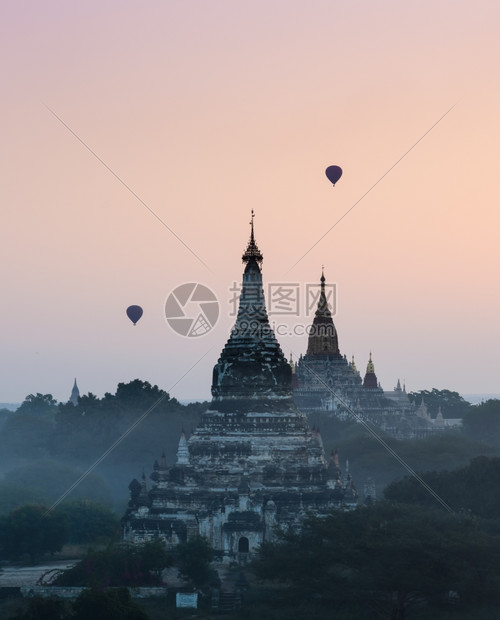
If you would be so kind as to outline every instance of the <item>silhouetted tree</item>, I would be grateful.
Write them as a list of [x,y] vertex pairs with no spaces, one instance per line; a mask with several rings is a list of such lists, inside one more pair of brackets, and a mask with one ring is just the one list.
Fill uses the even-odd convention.
[[409,400],[419,406],[423,397],[430,414],[435,417],[440,406],[444,418],[462,418],[469,410],[472,405],[467,401],[457,392],[446,390],[439,390],[434,388],[431,390],[422,390],[415,392],[410,392],[408,395]]
[[[500,514],[500,497],[496,491],[500,486],[500,458],[490,458],[481,456],[473,459],[467,467],[456,469],[452,471],[428,472],[420,474],[421,478],[456,511],[464,510],[484,518],[498,518]],[[388,485],[384,491],[385,498],[389,500],[407,504],[427,505],[432,507],[437,505],[436,501],[420,483],[413,477],[407,476],[401,480],[395,481]]]
[[74,603],[74,620],[148,620],[149,616],[134,602],[127,587],[104,591],[91,589],[81,593]]
[[213,550],[209,542],[205,537],[197,535],[187,541],[176,546],[176,557],[175,562],[179,570],[179,576],[190,581],[197,587],[202,587],[207,584],[212,574],[210,567],[210,563],[213,558]]
[[500,446],[500,400],[496,399],[490,399],[490,400],[472,407],[470,409],[463,418],[463,432],[468,436],[479,441],[492,445]]
[[45,394],[37,393],[36,395],[30,394],[28,395],[16,411],[16,413],[21,414],[27,413],[30,414],[39,414],[44,415],[51,414],[55,414],[57,410],[57,401],[53,398],[51,394]]
[[145,568],[153,573],[160,584],[163,570],[172,565],[173,561],[172,556],[167,551],[164,542],[160,539],[156,539],[143,544],[141,552],[141,557]]
[[0,456],[11,460],[14,458],[34,459],[47,458],[49,455],[49,447],[50,439],[54,431],[54,423],[51,417],[31,412],[32,413],[24,412],[22,415],[15,412],[8,417],[3,426],[0,433]]
[[[53,460],[39,460],[13,469],[5,473],[4,482],[12,485],[16,485],[20,488],[36,489],[37,493],[43,496],[45,503],[51,504],[63,493],[80,477],[82,470],[61,463]],[[99,475],[92,473],[84,479],[81,483],[73,492],[72,499],[80,498],[93,500],[110,506],[111,502],[109,487]]]
[[29,601],[27,609],[12,616],[11,620],[70,620],[73,616],[70,603],[54,598],[44,598],[36,596]]
[[7,515],[13,510],[25,504],[43,504],[48,503],[45,494],[35,487],[21,486],[12,482],[0,481],[0,515]]
[[68,542],[79,544],[87,544],[93,542],[97,542],[104,543],[119,539],[120,531],[120,524],[118,515],[109,508],[99,503],[84,499],[76,501],[64,503],[56,508],[55,513],[63,516],[66,520],[68,531]]
[[42,555],[59,551],[67,540],[67,531],[66,522],[63,516],[52,513],[48,514],[46,507],[39,505],[26,505],[12,511],[8,516],[0,519],[0,543],[3,557],[9,559],[16,559],[28,554],[33,563]]
[[161,542],[152,541],[139,545],[118,544],[101,551],[92,551],[76,565],[60,574],[54,581],[54,585],[67,586],[82,586],[99,588],[127,586],[133,587],[161,585],[161,571],[171,564],[170,556],[160,549]]
[[450,591],[457,592],[461,607],[474,609],[483,604],[498,602],[498,588],[500,584],[500,536],[477,521],[468,518],[413,506],[402,506],[382,502],[368,508],[361,508],[351,512],[335,512],[324,518],[310,518],[301,533],[285,532],[278,543],[263,543],[254,568],[260,577],[270,582],[281,582],[281,592],[285,586],[289,599],[298,603],[304,599],[322,602],[324,609],[360,604],[371,607],[377,617],[398,620],[402,619],[411,607],[425,605],[438,609],[445,604]]

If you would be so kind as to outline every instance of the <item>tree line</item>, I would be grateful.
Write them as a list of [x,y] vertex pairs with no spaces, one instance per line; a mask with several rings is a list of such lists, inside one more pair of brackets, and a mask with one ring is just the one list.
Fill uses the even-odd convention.
[[494,617],[481,614],[497,608],[500,598],[500,525],[498,521],[488,522],[463,514],[451,514],[427,507],[383,501],[369,507],[359,508],[351,512],[335,512],[323,518],[310,517],[301,532],[284,531],[277,542],[263,544],[253,568],[262,583],[260,589],[253,594],[253,613],[275,619],[288,617],[341,618],[402,620],[406,618],[442,618],[453,612],[457,617],[468,618]]
[[3,460],[21,455],[26,459],[43,458],[63,458],[74,463],[87,463],[90,458],[98,457],[144,413],[156,404],[154,408],[118,450],[117,454],[126,453],[130,460],[138,457],[143,458],[143,448],[156,459],[164,448],[158,441],[158,436],[164,429],[169,449],[173,440],[177,443],[182,426],[193,426],[197,424],[202,411],[206,409],[207,403],[183,405],[157,386],[137,379],[127,383],[119,383],[114,394],[106,393],[101,399],[91,393],[79,397],[77,406],[70,402],[57,404],[50,394],[30,394],[15,412],[9,412],[0,433],[0,452]]
[[52,511],[40,504],[27,504],[14,509],[7,515],[0,517],[0,560],[12,561],[29,559],[33,563],[39,561],[43,556],[60,551],[65,544],[87,545],[96,544],[107,544],[120,538],[120,526],[118,516],[109,508],[87,500],[63,503]]
[[[124,439],[106,458],[96,471],[87,477],[73,492],[71,498],[87,498],[107,504],[125,501],[130,480],[151,468],[155,460],[165,451],[169,463],[174,461],[180,435],[183,428],[188,432],[197,425],[202,412],[208,407],[207,402],[183,405],[155,385],[137,379],[128,383],[119,383],[114,394],[106,393],[101,399],[90,393],[80,397],[77,406],[70,403],[57,403],[50,394],[30,394],[15,412],[5,412],[4,424],[0,429],[0,469],[5,473],[0,480],[0,514],[6,514],[15,507],[30,502],[51,504],[74,483],[86,469],[123,435]],[[142,414],[150,409],[155,403],[159,403],[130,434],[126,433]]]

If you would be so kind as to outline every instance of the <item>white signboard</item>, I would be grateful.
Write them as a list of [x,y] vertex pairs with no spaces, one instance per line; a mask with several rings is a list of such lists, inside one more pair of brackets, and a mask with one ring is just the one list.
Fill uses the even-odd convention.
[[176,608],[197,608],[197,604],[198,594],[196,593],[181,593],[177,592],[176,595]]

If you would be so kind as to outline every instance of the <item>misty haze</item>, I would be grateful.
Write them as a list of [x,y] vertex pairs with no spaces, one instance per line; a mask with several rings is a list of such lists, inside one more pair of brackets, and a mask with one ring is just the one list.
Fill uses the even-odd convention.
[[496,619],[500,601],[500,391],[497,356],[500,349],[498,146],[500,141],[498,71],[500,5],[485,2],[423,3],[242,2],[123,4],[7,2],[2,11],[2,266],[2,366],[0,374],[0,620],[184,618],[386,620]]

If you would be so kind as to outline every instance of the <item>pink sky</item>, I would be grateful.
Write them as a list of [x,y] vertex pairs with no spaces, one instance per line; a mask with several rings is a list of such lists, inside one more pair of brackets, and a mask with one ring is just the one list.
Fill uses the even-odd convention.
[[[28,393],[52,393],[59,401],[68,399],[75,375],[83,393],[114,391],[118,382],[141,377],[167,390],[209,350],[205,358],[170,393],[179,398],[209,397],[211,371],[230,330],[228,288],[242,277],[241,254],[248,240],[250,209],[255,208],[257,241],[263,253],[265,282],[315,282],[325,264],[325,276],[338,287],[337,325],[341,350],[364,372],[370,349],[382,387],[390,390],[403,377],[409,390],[447,388],[464,393],[499,392],[500,308],[499,271],[499,41],[500,5],[496,2],[416,2],[180,1],[139,4],[131,2],[3,2],[0,8],[1,115],[2,293],[2,366],[0,370],[0,402],[21,402]],[[214,290],[221,302],[222,318],[205,337],[185,339],[174,333],[163,320],[163,305],[172,288],[184,282],[201,282]],[[44,106],[49,106],[212,270],[205,269]],[[455,103],[455,108],[290,272],[290,267]],[[285,355],[305,353],[306,337],[280,337]],[[333,190],[324,176],[325,167],[340,164],[345,175]],[[142,304],[145,315],[134,329],[124,314],[129,304]],[[303,315],[287,323],[308,323]]]

